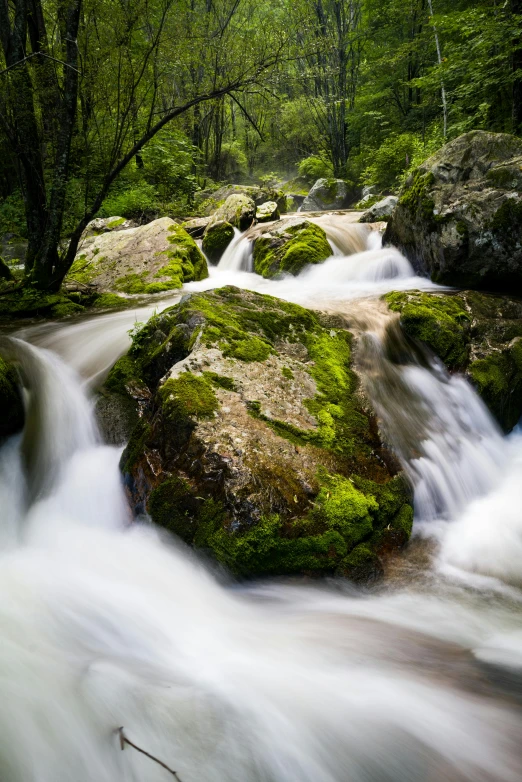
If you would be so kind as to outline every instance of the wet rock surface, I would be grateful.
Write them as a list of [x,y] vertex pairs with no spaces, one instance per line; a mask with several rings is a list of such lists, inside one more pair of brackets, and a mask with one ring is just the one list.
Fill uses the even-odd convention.
[[522,299],[486,294],[474,291],[465,291],[453,294],[430,294],[417,291],[389,293],[384,297],[391,309],[400,313],[401,326],[409,336],[423,341],[445,364],[449,370],[463,372],[470,381],[504,430],[509,431],[517,424],[522,414]]
[[120,462],[129,496],[136,512],[148,511],[156,523],[165,526],[196,547],[204,549],[238,576],[301,573],[337,573],[361,580],[376,577],[382,572],[381,556],[404,545],[410,535],[412,516],[409,493],[393,458],[380,441],[375,420],[352,369],[351,336],[342,325],[292,304],[234,288],[225,288],[214,292],[187,296],[180,304],[152,318],[135,337],[129,354],[118,361],[107,380],[111,393],[137,402],[142,414]]
[[408,256],[418,272],[429,275],[435,282],[463,287],[522,292],[522,141],[514,136],[477,131],[464,135],[449,143],[421,165],[408,179],[403,189],[396,209],[386,231],[385,241],[398,247]]

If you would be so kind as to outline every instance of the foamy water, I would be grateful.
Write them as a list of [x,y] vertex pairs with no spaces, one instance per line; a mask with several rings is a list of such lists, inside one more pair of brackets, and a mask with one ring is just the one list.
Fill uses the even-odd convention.
[[[0,777],[7,782],[163,782],[170,772],[127,745],[122,752],[118,731],[178,772],[182,781],[319,782],[518,781],[522,774],[519,678],[522,668],[522,596],[519,573],[522,550],[522,517],[517,511],[522,482],[522,435],[504,438],[471,387],[426,356],[396,363],[384,345],[393,320],[370,302],[355,325],[363,332],[359,362],[384,428],[415,488],[416,526],[432,553],[416,542],[388,581],[368,592],[345,583],[264,582],[239,589],[183,545],[146,524],[131,524],[118,470],[119,450],[101,444],[86,391],[127,347],[131,325],[179,299],[179,295],[157,299],[149,306],[69,324],[33,327],[3,348],[25,368],[30,428],[0,448],[0,501],[4,511],[0,533],[0,704]],[[209,281],[187,286],[188,291],[232,284],[347,314],[356,313],[354,299],[400,288],[436,287],[414,276],[408,262],[394,250],[372,248],[347,256],[338,255],[296,277],[269,282],[245,271],[213,269]]]

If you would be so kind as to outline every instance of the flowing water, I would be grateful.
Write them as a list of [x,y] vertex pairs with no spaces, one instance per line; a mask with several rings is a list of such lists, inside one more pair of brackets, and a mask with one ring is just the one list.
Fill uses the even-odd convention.
[[189,291],[233,284],[342,314],[358,338],[357,362],[384,429],[415,488],[416,532],[407,553],[394,564],[383,583],[367,591],[342,582],[271,581],[240,588],[177,542],[145,523],[131,523],[118,472],[119,449],[104,445],[96,427],[90,391],[127,346],[132,325],[180,299],[179,295],[153,300],[148,306],[71,323],[32,326],[1,342],[0,350],[19,364],[27,401],[27,429],[0,449],[0,499],[3,510],[0,532],[0,779],[4,782],[163,782],[173,774],[120,739],[120,733],[177,772],[182,782],[454,782],[519,781],[522,774],[520,739],[522,727],[522,433],[504,438],[472,389],[461,377],[451,377],[422,347],[407,344],[377,297],[386,290],[436,287],[415,276],[408,262],[395,249],[381,249],[377,235],[340,227],[337,219],[328,234],[333,246],[333,258],[294,277],[270,282],[251,273],[251,240],[241,235],[208,280],[186,286]]

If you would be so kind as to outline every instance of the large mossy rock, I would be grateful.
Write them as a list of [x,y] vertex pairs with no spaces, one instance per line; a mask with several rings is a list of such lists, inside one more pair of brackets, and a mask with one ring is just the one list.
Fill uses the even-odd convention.
[[21,392],[19,387],[17,373],[13,366],[7,363],[0,356],[0,439],[9,436],[21,430],[24,424],[24,409]]
[[266,574],[339,573],[358,579],[371,578],[382,572],[381,556],[407,542],[412,524],[410,493],[390,453],[381,445],[374,416],[365,403],[352,367],[351,336],[339,323],[280,300],[230,287],[185,297],[180,304],[154,316],[134,338],[130,353],[118,361],[107,379],[113,393],[133,399],[147,387],[151,397],[121,459],[127,492],[137,513],[148,510],[153,520],[211,555],[241,578]]
[[116,293],[120,292],[131,294],[155,293],[167,290],[180,288],[184,282],[205,279],[208,275],[206,259],[191,236],[180,226],[169,218],[164,217],[143,226],[122,230],[107,232],[86,238],[79,247],[78,253],[67,279],[91,284],[98,290]]
[[504,430],[509,431],[516,425],[522,414],[522,301],[473,291],[465,291],[458,294],[430,294],[416,291],[390,293],[384,297],[391,309],[400,313],[400,322],[405,332],[411,337],[421,340],[442,360],[450,371],[463,371]]
[[427,274],[436,282],[461,287],[522,292],[522,140],[509,135],[475,130],[452,141],[423,163],[406,181],[396,209],[386,231],[385,240],[402,250],[420,273]]
[[230,195],[225,201],[213,214],[209,227],[216,222],[226,222],[230,224],[241,231],[245,231],[251,226],[254,221],[256,213],[256,206],[254,200],[248,196],[239,193]]
[[296,275],[309,264],[321,263],[333,254],[325,232],[321,227],[303,218],[297,217],[278,221],[255,237],[253,245],[254,271],[264,277],[272,278],[282,273],[290,273]]
[[331,179],[321,178],[315,182],[301,205],[301,211],[322,211],[332,209],[340,209],[344,207],[349,203],[351,194],[345,182],[340,179]]
[[198,200],[204,199],[203,203],[206,213],[210,215],[228,199],[232,195],[240,194],[252,199],[257,207],[268,201],[275,201],[281,214],[286,212],[286,195],[283,190],[268,186],[252,185],[225,185],[214,191],[201,191],[198,195]]
[[208,259],[212,263],[217,263],[220,259],[230,243],[234,238],[235,233],[234,228],[231,224],[225,221],[216,221],[211,223],[206,227],[202,243],[202,248]]

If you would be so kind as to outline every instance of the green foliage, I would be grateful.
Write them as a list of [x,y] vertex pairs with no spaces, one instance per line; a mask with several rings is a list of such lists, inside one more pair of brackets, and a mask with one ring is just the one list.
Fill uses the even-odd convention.
[[23,199],[21,192],[17,190],[4,199],[0,199],[0,237],[4,234],[11,233],[18,237],[25,238],[27,234]]
[[318,179],[331,177],[333,174],[333,169],[330,162],[322,158],[315,155],[312,155],[302,160],[298,165],[299,176],[305,178],[311,185]]

